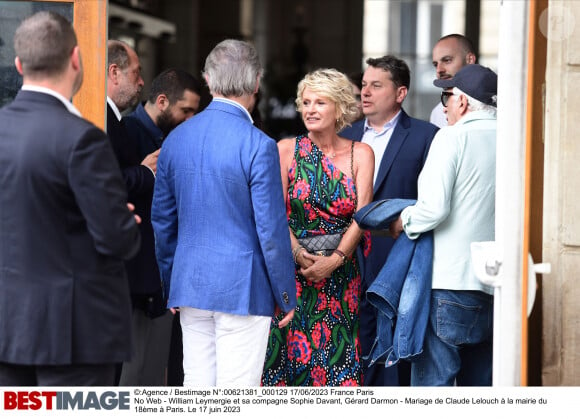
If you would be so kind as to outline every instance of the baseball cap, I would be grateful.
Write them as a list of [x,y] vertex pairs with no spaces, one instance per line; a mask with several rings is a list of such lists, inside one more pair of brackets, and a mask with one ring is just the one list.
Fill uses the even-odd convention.
[[497,105],[495,97],[497,94],[497,74],[488,68],[477,64],[468,64],[463,67],[457,72],[453,78],[449,79],[438,79],[434,80],[433,84],[438,87],[443,88],[449,88],[456,87],[471,97],[484,103],[496,107]]

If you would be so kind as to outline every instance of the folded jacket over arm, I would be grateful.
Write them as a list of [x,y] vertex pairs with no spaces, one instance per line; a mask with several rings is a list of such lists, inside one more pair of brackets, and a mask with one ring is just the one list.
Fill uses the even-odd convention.
[[[419,235],[418,239],[412,240],[402,233],[395,242],[383,267],[367,291],[366,297],[371,304],[377,308],[377,329],[376,338],[370,352],[366,357],[371,359],[371,365],[378,361],[385,360],[385,368],[394,365],[401,359],[410,359],[422,352],[423,341],[429,314],[433,258],[433,236],[431,231]],[[361,228],[369,230],[386,230],[399,216],[403,209],[414,204],[416,200],[402,199],[387,199],[373,202],[364,207],[355,214],[354,218]]]

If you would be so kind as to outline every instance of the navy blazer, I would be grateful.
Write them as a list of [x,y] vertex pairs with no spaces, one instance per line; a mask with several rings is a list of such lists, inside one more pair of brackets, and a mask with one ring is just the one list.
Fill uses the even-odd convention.
[[[402,108],[400,118],[395,127],[380,164],[374,187],[373,201],[395,198],[408,199],[417,199],[418,188],[417,181],[426,159],[433,138],[439,128],[431,123],[408,116]],[[370,285],[383,266],[394,243],[392,237],[373,235],[371,242],[371,251],[364,264],[363,276],[367,288]],[[355,122],[351,127],[343,130],[339,135],[359,142],[363,137],[365,120]]]
[[119,122],[111,107],[107,103],[107,131],[124,178],[126,185],[129,201],[135,205],[135,212],[143,219],[139,227],[142,237],[142,245],[138,254],[126,263],[126,267],[129,280],[130,288],[134,303],[138,303],[138,296],[157,296],[158,300],[152,301],[157,306],[147,308],[160,315],[163,311],[164,305],[161,298],[161,282],[158,268],[155,260],[154,239],[151,224],[151,206],[153,195],[155,177],[149,168],[141,164],[142,159],[139,149],[138,136],[133,123],[131,133],[127,129],[124,118]]
[[0,111],[0,362],[27,365],[60,365],[122,362],[129,359],[131,352],[131,307],[128,285],[122,260],[132,257],[139,249],[139,232],[133,216],[127,208],[127,195],[118,165],[105,133],[89,122],[69,112],[63,103],[51,95],[29,91],[20,91],[14,100]]

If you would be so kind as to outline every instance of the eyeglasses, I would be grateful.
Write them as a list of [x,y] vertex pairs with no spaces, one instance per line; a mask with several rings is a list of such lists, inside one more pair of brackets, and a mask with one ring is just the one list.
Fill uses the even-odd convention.
[[441,94],[441,102],[443,106],[443,107],[447,107],[449,97],[454,95],[454,93],[450,91],[442,91]]

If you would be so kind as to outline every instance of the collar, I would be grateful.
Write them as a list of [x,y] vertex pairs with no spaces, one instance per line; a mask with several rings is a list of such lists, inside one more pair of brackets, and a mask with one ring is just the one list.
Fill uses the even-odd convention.
[[[379,134],[384,132],[395,127],[399,120],[402,113],[400,109],[395,116],[385,124],[384,125],[382,129],[379,133]],[[370,125],[367,118],[365,118],[364,126],[364,130],[363,131],[365,132],[369,130],[373,130],[373,129]]]
[[107,102],[113,111],[119,121],[121,121],[122,117],[122,116],[118,108],[111,98],[108,95],[107,97]]
[[471,111],[466,114],[454,124],[454,126],[459,125],[464,125],[470,122],[477,120],[495,120],[498,118],[494,114],[484,110],[479,110],[477,111]]
[[162,141],[165,137],[162,131],[155,123],[145,109],[142,103],[139,103],[133,114],[145,127],[148,132],[157,140]]
[[218,102],[227,103],[237,107],[238,108],[243,111],[252,124],[254,122],[250,114],[247,109],[242,106],[242,105],[235,101],[227,98],[221,97],[215,97],[211,100]]
[[80,112],[72,103],[59,93],[51,89],[44,87],[33,85],[26,84],[22,86],[21,90],[30,91],[47,94],[52,96],[58,99],[66,107],[69,112],[78,116],[82,117]]

